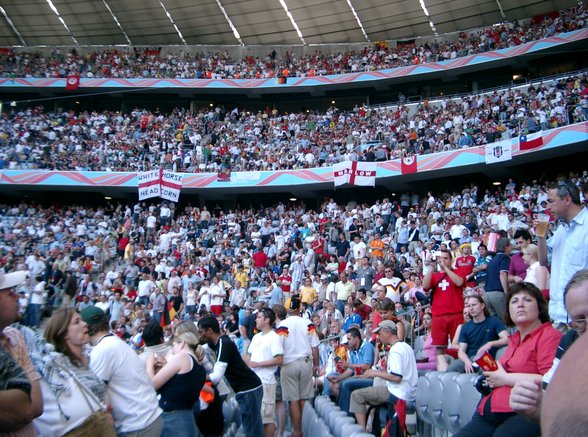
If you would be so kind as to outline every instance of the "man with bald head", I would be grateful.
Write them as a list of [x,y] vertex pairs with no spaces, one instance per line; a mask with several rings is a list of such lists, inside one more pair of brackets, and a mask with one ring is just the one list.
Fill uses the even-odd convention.
[[[526,416],[537,423],[541,417],[542,429],[544,416],[552,416],[553,403],[549,408],[546,404],[548,397],[564,404],[563,400],[571,400],[576,404],[576,398],[569,396],[566,391],[561,392],[561,385],[574,384],[582,385],[582,378],[585,389],[588,384],[585,369],[588,358],[588,354],[574,364],[575,371],[563,370],[561,363],[568,362],[566,369],[570,367],[568,355],[572,345],[576,348],[576,341],[580,336],[585,345],[586,321],[588,317],[588,268],[575,273],[566,286],[564,292],[564,298],[566,309],[569,315],[569,323],[572,329],[562,337],[551,369],[544,375],[542,379],[538,378],[534,381],[519,381],[512,389],[510,399],[510,407],[518,413]],[[543,436],[560,435],[571,436],[577,434],[543,434]],[[565,411],[564,407],[558,407],[557,411]],[[555,397],[552,392],[559,393],[559,398]],[[547,389],[543,400],[543,389]],[[584,416],[588,416],[588,411],[584,411]],[[585,435],[586,427],[581,435]]]

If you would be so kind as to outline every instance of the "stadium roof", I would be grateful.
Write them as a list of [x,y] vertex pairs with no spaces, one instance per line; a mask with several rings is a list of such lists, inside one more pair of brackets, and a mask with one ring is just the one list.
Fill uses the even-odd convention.
[[280,45],[358,43],[426,37],[549,13],[578,4],[573,0],[82,0],[3,0],[0,5],[0,40],[4,46],[140,45],[147,46],[178,45]]

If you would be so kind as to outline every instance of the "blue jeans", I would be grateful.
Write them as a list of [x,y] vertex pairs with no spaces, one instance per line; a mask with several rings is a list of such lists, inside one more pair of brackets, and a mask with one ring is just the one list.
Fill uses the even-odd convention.
[[344,300],[336,300],[335,304],[337,309],[342,313],[340,314],[344,314],[344,307],[346,303],[346,301]]
[[339,395],[338,404],[342,411],[344,411],[353,416],[349,411],[351,394],[354,390],[362,388],[371,387],[373,384],[373,379],[363,378],[358,378],[352,377],[344,380],[340,383],[339,388]]
[[237,393],[235,397],[239,405],[243,428],[244,432],[247,437],[264,437],[264,428],[261,416],[261,407],[263,395],[263,387],[259,386],[258,388],[245,392]]
[[199,435],[196,426],[192,410],[173,410],[175,411],[164,412],[162,414],[164,425],[161,437],[174,437],[178,436],[193,437],[198,437]]
[[31,304],[29,305],[30,317],[29,321],[32,327],[38,328],[40,327],[41,313],[41,304]]
[[329,396],[331,395],[331,391],[330,382],[328,378],[330,377],[339,376],[339,374],[335,372],[325,375],[323,386],[323,390],[322,394],[325,396]]
[[535,437],[541,434],[539,425],[531,422],[524,417],[515,413],[492,413],[489,406],[491,403],[489,399],[484,410],[484,415],[481,415],[476,411],[471,421],[454,436],[457,437],[483,437],[487,436],[504,437],[518,435],[527,437]]

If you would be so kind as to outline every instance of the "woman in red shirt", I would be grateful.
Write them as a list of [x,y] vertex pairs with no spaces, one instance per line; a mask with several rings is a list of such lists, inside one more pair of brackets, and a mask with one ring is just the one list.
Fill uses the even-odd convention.
[[518,329],[510,338],[506,351],[498,363],[498,370],[484,373],[488,384],[493,391],[482,398],[472,419],[455,437],[516,435],[531,437],[540,435],[540,427],[514,412],[509,405],[510,392],[517,381],[524,380],[534,381],[536,377],[544,375],[551,367],[562,334],[552,327],[550,323],[547,304],[541,291],[531,283],[523,282],[510,286],[505,297],[507,304],[503,318],[506,325]]

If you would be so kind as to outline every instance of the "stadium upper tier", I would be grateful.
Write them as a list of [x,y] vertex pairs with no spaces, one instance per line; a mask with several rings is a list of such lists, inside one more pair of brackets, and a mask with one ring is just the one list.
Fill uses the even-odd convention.
[[583,73],[527,86],[409,105],[398,105],[380,108],[360,107],[347,111],[332,107],[323,113],[309,112],[283,114],[273,111],[251,113],[237,109],[209,108],[194,112],[178,109],[169,114],[136,109],[127,114],[117,112],[47,113],[40,107],[3,114],[0,126],[0,166],[5,169],[22,169],[132,172],[161,167],[179,172],[196,173],[218,172],[222,170],[239,171],[270,171],[327,167],[344,160],[384,161],[410,155],[430,154],[482,145],[528,133],[555,128],[588,120],[588,73]]
[[64,78],[76,74],[83,78],[165,78],[188,79],[265,79],[279,76],[308,77],[360,72],[366,72],[452,60],[463,57],[517,46],[586,27],[588,13],[582,5],[577,8],[560,11],[559,17],[546,16],[541,20],[527,20],[523,23],[513,22],[448,36],[417,45],[393,42],[373,45],[360,50],[338,51],[335,45],[328,50],[296,53],[296,48],[279,54],[269,47],[266,56],[245,56],[241,58],[232,57],[226,49],[211,53],[194,53],[188,48],[171,48],[159,49],[129,48],[97,50],[93,48],[56,49],[32,52],[23,49],[5,50],[0,56],[0,76],[10,78]]

